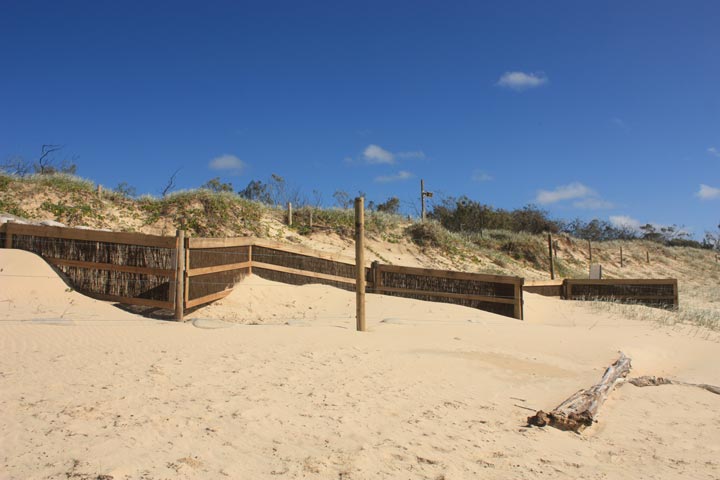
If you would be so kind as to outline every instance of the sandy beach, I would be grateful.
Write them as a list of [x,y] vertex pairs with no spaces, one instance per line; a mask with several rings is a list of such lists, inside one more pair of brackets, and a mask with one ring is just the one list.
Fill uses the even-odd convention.
[[625,383],[613,392],[601,410],[597,423],[580,434],[524,426],[528,415],[539,409],[551,409],[577,390],[594,384],[621,350],[633,360],[632,376],[659,375],[696,383],[720,384],[718,335],[698,329],[626,319],[587,305],[527,294],[524,322],[458,306],[373,295],[368,295],[368,333],[354,331],[354,294],[324,286],[289,286],[249,276],[226,299],[193,312],[184,324],[143,318],[73,292],[39,257],[27,252],[0,249],[0,479],[317,478],[321,479],[608,478],[718,478],[720,474],[720,396],[687,385],[640,388]]

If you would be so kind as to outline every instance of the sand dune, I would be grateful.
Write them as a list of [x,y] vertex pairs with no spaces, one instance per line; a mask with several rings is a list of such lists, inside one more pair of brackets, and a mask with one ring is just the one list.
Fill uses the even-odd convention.
[[693,331],[609,316],[578,304],[527,294],[525,322],[457,306],[370,295],[368,299],[368,333],[355,333],[353,294],[323,286],[287,286],[250,276],[225,300],[195,311],[186,324],[146,320],[70,291],[39,258],[26,252],[0,251],[0,478],[156,479],[177,478],[318,478],[322,479],[417,478],[719,478],[720,472],[720,397],[702,390],[679,386],[639,388],[623,384],[602,408],[598,423],[581,435],[522,426],[531,409],[549,409],[578,389],[594,383],[621,349],[633,359],[633,375],[663,375],[688,381],[720,384],[720,344]]

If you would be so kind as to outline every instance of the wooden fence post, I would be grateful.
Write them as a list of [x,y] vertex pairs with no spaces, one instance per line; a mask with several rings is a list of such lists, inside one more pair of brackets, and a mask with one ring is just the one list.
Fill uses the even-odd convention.
[[514,301],[515,299],[514,308],[514,318],[519,320],[523,320],[523,287],[521,283],[516,283],[514,286]]
[[356,331],[366,331],[365,312],[365,277],[364,254],[364,197],[357,197],[355,200],[355,226],[356,256],[355,260],[356,266]]
[[4,247],[7,249],[11,249],[12,247],[12,235],[11,228],[13,221],[9,219],[6,223],[6,230],[5,243]]
[[288,226],[292,226],[293,222],[293,217],[292,204],[293,203],[289,202],[287,204],[287,216]]
[[649,265],[650,261],[649,251],[646,251],[646,256],[647,262]]
[[248,275],[252,275],[252,245],[249,245],[248,248],[248,261],[249,265],[248,270]]
[[102,185],[97,184],[97,195],[99,199],[102,199],[103,190]]
[[554,263],[553,254],[553,249],[552,234],[548,234],[548,245],[549,253],[550,267],[551,279],[555,279]]
[[176,230],[176,266],[175,279],[176,283],[174,304],[175,302],[175,312],[174,319],[177,321],[182,321],[184,316],[184,291],[185,261],[185,231],[180,229]]
[[620,266],[621,268],[624,267],[623,250],[621,245],[620,247]]
[[309,227],[311,231],[313,227],[313,212],[312,207],[309,212]]
[[590,240],[588,240],[589,256],[589,263],[592,264],[592,245]]

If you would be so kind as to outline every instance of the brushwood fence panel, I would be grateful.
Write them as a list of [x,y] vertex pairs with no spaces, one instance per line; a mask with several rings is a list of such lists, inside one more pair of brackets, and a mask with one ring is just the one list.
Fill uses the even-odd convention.
[[51,227],[8,223],[3,227],[5,246],[25,250],[38,254],[68,278],[73,287],[80,292],[96,298],[124,303],[165,308],[173,308],[172,293],[175,275],[175,238],[118,232],[108,232],[62,227]]
[[679,307],[678,286],[677,279],[603,279],[599,280],[581,279],[566,279],[563,283],[563,298],[573,300],[603,300],[639,304],[660,308],[675,309]]
[[235,284],[251,273],[251,259],[252,239],[242,238],[218,238],[188,238],[187,242],[186,255],[186,276],[184,298],[186,307],[191,308],[223,298],[229,294]]
[[490,275],[430,269],[385,265],[375,263],[371,272],[372,282],[372,292],[414,299],[456,304],[483,310],[518,319],[523,319],[523,306],[522,291],[523,279],[519,277]]
[[354,259],[331,254],[326,254],[284,245],[267,242],[256,242],[252,248],[252,273],[269,280],[296,285],[315,283],[323,284],[355,292],[355,268]]

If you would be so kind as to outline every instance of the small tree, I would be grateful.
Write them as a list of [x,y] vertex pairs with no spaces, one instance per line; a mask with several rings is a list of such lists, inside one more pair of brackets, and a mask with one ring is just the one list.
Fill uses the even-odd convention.
[[212,191],[217,193],[226,192],[233,192],[233,187],[231,183],[225,183],[220,181],[220,177],[216,177],[209,180],[204,184],[200,188]]
[[349,194],[346,191],[338,190],[333,193],[333,198],[335,199],[336,203],[340,208],[344,209],[348,209],[352,205],[352,201]]
[[399,213],[400,201],[398,197],[393,196],[382,203],[376,205],[376,210],[379,212],[383,212],[393,214]]

